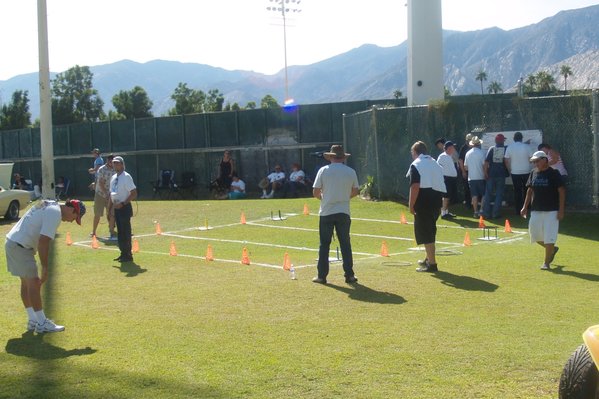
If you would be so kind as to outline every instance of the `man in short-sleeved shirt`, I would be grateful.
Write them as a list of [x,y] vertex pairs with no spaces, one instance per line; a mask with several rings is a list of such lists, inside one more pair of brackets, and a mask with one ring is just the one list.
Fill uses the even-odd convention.
[[511,174],[514,192],[514,206],[516,214],[519,215],[523,204],[527,189],[526,185],[531,169],[531,165],[529,160],[533,154],[533,150],[531,146],[522,142],[523,136],[521,132],[516,132],[513,137],[514,143],[508,146],[505,153],[505,160],[506,166]]
[[469,144],[473,147],[466,153],[464,164],[464,167],[468,174],[468,179],[470,188],[472,208],[473,206],[474,217],[479,217],[479,197],[482,198],[481,209],[485,199],[484,200],[485,188],[485,181],[484,168],[485,154],[481,148],[482,142],[477,136],[473,136]]
[[[505,180],[508,175],[508,171],[505,165],[505,154],[506,148],[504,144],[505,140],[505,136],[500,133],[495,136],[495,145],[490,147],[487,153],[484,166],[486,181],[484,212],[484,217],[496,219],[501,216],[501,208],[503,200],[503,196],[505,189]],[[492,202],[491,199],[494,196],[493,206],[491,207]]]
[[416,270],[422,272],[437,272],[438,270],[435,256],[436,222],[439,216],[442,196],[446,191],[442,169],[428,153],[427,147],[421,140],[412,145],[411,154],[414,160],[411,165],[407,175],[410,179],[409,208],[414,217],[414,231],[417,244],[425,244],[426,258],[418,263],[422,266]]
[[113,158],[113,166],[116,172],[111,179],[111,185],[110,194],[112,205],[114,209],[118,241],[120,252],[120,256],[113,260],[123,262],[129,262],[133,261],[132,253],[131,232],[131,219],[133,212],[131,202],[137,198],[137,191],[132,177],[125,170],[125,164],[122,157],[118,156]]
[[453,160],[453,157],[456,153],[455,144],[451,141],[446,141],[444,145],[444,152],[439,155],[437,162],[442,168],[446,191],[443,196],[443,199],[441,211],[441,218],[446,219],[455,218],[454,214],[450,213],[448,208],[451,199],[457,197],[457,170],[456,165]]
[[[49,270],[49,253],[50,241],[54,239],[61,221],[76,221],[80,226],[82,217],[85,213],[85,205],[80,201],[74,199],[68,201],[63,205],[59,205],[57,201],[43,200],[33,206],[6,235],[5,251],[8,271],[21,279],[20,295],[28,315],[27,330],[39,333],[64,331],[64,326],[56,325],[53,321],[46,318],[43,310],[41,294],[41,286],[48,278]],[[38,271],[35,256],[36,251],[39,255],[42,272],[41,278],[38,277]]]
[[529,226],[529,231],[531,242],[536,242],[545,249],[544,265],[540,266],[542,270],[548,270],[559,249],[555,244],[558,236],[559,222],[563,219],[565,210],[565,186],[561,174],[556,170],[550,167],[547,154],[542,151],[536,151],[530,159],[534,163],[536,168],[531,172],[527,184],[527,194],[521,212],[522,217],[526,217],[528,206],[531,205],[531,210]]
[[115,229],[115,224],[111,209],[110,208],[110,185],[111,179],[115,172],[112,163],[113,155],[111,154],[106,157],[106,163],[99,168],[96,174],[94,204],[94,218],[93,223],[92,236],[97,236],[97,228],[101,218],[106,210],[110,234],[110,239],[117,239]]
[[319,256],[317,267],[318,276],[313,279],[314,283],[326,284],[329,270],[329,254],[333,231],[336,230],[342,255],[345,280],[349,285],[357,282],[353,269],[353,258],[350,237],[351,220],[350,215],[350,200],[359,193],[359,188],[357,176],[354,170],[343,163],[350,154],[345,153],[342,145],[333,145],[330,152],[322,155],[332,163],[319,169],[313,185],[313,196],[321,200],[319,214],[319,233],[320,237]]

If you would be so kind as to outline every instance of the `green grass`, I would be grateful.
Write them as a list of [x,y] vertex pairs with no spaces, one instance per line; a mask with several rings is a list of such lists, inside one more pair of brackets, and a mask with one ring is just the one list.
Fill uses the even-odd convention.
[[[529,243],[524,219],[509,218],[516,234],[503,233],[503,219],[498,229],[499,241],[482,241],[477,221],[462,215],[456,222],[439,221],[439,274],[417,274],[415,261],[423,256],[413,240],[412,226],[398,223],[402,211],[412,220],[405,207],[397,203],[352,201],[352,241],[359,286],[345,285],[340,264],[332,263],[328,286],[313,285],[318,243],[318,201],[312,199],[283,200],[139,202],[132,225],[142,251],[135,255],[135,264],[121,266],[113,261],[116,247],[101,243],[100,251],[89,248],[90,214],[82,227],[64,223],[54,244],[54,266],[44,292],[46,314],[67,327],[64,333],[41,336],[24,334],[25,316],[18,294],[19,280],[7,274],[3,255],[0,261],[0,344],[0,397],[123,398],[339,398],[555,398],[562,366],[581,341],[581,332],[597,322],[599,234],[597,214],[567,214],[559,235],[560,250],[553,272],[541,272],[542,248]],[[286,251],[298,268],[295,282],[280,268]],[[207,245],[212,245],[215,258],[227,261],[204,261]],[[250,252],[251,266],[240,264],[243,246]],[[270,212],[294,215],[283,221],[270,221]],[[378,257],[383,239],[387,242],[391,258]],[[79,245],[65,246],[67,230]],[[171,240],[175,243],[179,256],[168,256]],[[474,246],[461,245],[467,230]],[[156,237],[154,221],[159,221],[164,234]],[[302,216],[304,202],[308,204],[313,215]],[[6,234],[12,225],[1,224],[0,233]],[[238,224],[243,210],[249,224]],[[211,229],[203,231],[190,227],[204,227],[207,220]],[[98,231],[107,233],[106,223]]]

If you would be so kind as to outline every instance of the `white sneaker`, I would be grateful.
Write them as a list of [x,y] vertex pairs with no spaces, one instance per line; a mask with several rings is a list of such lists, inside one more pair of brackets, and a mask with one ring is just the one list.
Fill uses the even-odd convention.
[[539,268],[542,270],[550,270],[550,266],[546,264],[544,264]]
[[47,319],[42,323],[40,325],[39,321],[36,325],[35,330],[36,333],[44,333],[59,332],[64,331],[65,327],[64,326],[56,325],[52,320],[48,319]]
[[267,199],[272,199],[274,196],[274,192],[272,192],[265,197]]
[[266,194],[264,194],[259,198],[262,199],[266,199],[266,197],[267,199]]
[[28,320],[27,327],[27,331],[34,331],[37,324],[37,321],[35,320]]

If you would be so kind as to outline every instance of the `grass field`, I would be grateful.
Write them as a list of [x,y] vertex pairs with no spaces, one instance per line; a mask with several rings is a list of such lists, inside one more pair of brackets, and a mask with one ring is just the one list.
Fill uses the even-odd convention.
[[[412,221],[403,204],[352,200],[352,240],[358,286],[345,285],[340,262],[332,263],[328,286],[313,284],[318,244],[318,201],[311,199],[287,200],[138,202],[132,228],[141,248],[132,265],[113,262],[117,247],[101,241],[99,250],[90,248],[91,215],[84,217],[84,227],[63,223],[54,244],[52,277],[44,288],[45,312],[58,323],[66,325],[66,332],[44,336],[24,333],[26,317],[18,295],[19,281],[6,272],[4,255],[0,261],[0,343],[0,398],[448,398],[555,398],[562,366],[581,341],[581,333],[590,325],[599,323],[598,214],[568,213],[560,229],[559,252],[551,272],[541,271],[542,249],[529,243],[524,219],[509,217],[515,233],[504,233],[504,219],[498,224],[498,240],[484,241],[477,221],[464,215],[453,222],[439,220],[439,274],[415,273],[416,261],[423,258],[413,239],[413,225],[399,223],[402,212]],[[281,268],[287,252],[297,270],[297,281]],[[248,248],[251,265],[241,265],[242,248]],[[215,261],[204,260],[208,244],[212,245]],[[391,256],[379,256],[383,240]],[[12,224],[0,224],[0,233],[5,236]],[[473,246],[462,246],[466,232],[470,235]],[[170,243],[175,244],[178,256],[169,256]],[[163,235],[155,235],[155,222],[160,223]],[[64,244],[69,231],[75,244]],[[271,211],[277,219],[279,210],[285,220],[271,220]],[[246,215],[247,225],[240,224],[241,211]],[[305,202],[312,214],[302,215]],[[108,232],[105,222],[98,231]],[[334,242],[331,257],[336,258]]]

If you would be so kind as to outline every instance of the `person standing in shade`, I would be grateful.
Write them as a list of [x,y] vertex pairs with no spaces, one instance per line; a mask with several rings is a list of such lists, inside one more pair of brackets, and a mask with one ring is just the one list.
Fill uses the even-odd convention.
[[530,174],[527,183],[527,192],[520,215],[526,218],[529,204],[531,208],[529,226],[529,232],[531,243],[536,242],[544,248],[544,262],[540,269],[548,271],[560,247],[555,246],[557,239],[560,221],[564,219],[566,193],[565,186],[559,171],[550,167],[547,154],[542,151],[536,151],[530,159],[536,167]]
[[438,268],[435,256],[436,222],[439,216],[443,196],[446,192],[442,167],[429,155],[426,145],[421,141],[416,141],[411,148],[411,153],[413,161],[406,176],[410,178],[409,209],[414,216],[414,228],[415,238],[418,245],[423,244],[426,252],[426,259],[419,261],[420,266],[416,271],[421,272],[437,272]]
[[[61,221],[70,222],[76,221],[81,226],[81,218],[86,212],[85,205],[80,200],[73,199],[60,206],[57,201],[43,200],[33,206],[6,235],[5,251],[8,271],[21,279],[20,295],[28,316],[27,331],[34,331],[38,333],[59,332],[64,330],[64,326],[57,325],[44,314],[41,293],[41,287],[49,278],[49,261],[50,241],[54,239]],[[41,265],[41,279],[39,276],[35,256],[37,251]]]
[[457,190],[457,171],[456,166],[453,160],[453,156],[456,152],[454,143],[451,141],[446,141],[444,145],[444,152],[439,155],[437,162],[441,167],[443,171],[443,174],[446,191],[443,195],[441,213],[441,219],[450,219],[455,217],[455,215],[449,212],[449,206],[451,198],[455,198]]
[[[484,172],[486,181],[485,198],[483,213],[485,218],[498,219],[501,215],[501,210],[505,188],[505,181],[509,174],[504,159],[506,148],[504,144],[505,140],[505,136],[500,133],[495,136],[495,145],[490,147],[487,153],[484,165]],[[492,208],[492,199],[494,194],[494,199]]]
[[468,173],[464,165],[466,153],[471,149],[470,142],[473,136],[469,132],[465,137],[465,142],[460,148],[458,158],[459,172],[460,170],[464,194],[464,204],[469,210],[472,206],[472,201],[470,193],[470,189],[468,179]]
[[526,185],[531,169],[530,159],[533,153],[531,146],[522,142],[523,136],[521,132],[516,132],[513,137],[514,143],[508,146],[505,153],[505,163],[508,170],[511,175],[514,193],[514,206],[516,214],[519,215],[525,198],[527,189]]
[[472,207],[474,212],[473,217],[478,219],[479,215],[479,198],[481,198],[480,208],[482,209],[485,200],[484,196],[485,192],[485,179],[484,170],[485,152],[481,149],[482,141],[477,136],[473,136],[469,143],[472,148],[465,154],[464,167],[467,173],[470,190]]
[[223,157],[219,165],[219,174],[217,180],[220,187],[224,190],[228,191],[233,180],[233,173],[236,173],[235,167],[235,163],[231,156],[231,152],[228,150],[224,150]]
[[346,283],[351,284],[357,283],[353,268],[353,258],[350,237],[351,218],[350,213],[350,200],[359,194],[359,187],[356,172],[343,163],[350,154],[344,152],[343,145],[333,145],[330,151],[322,155],[331,163],[319,169],[313,185],[313,196],[320,200],[319,221],[319,233],[320,237],[319,256],[317,267],[318,275],[312,281],[316,283],[326,284],[329,271],[329,260],[330,246],[334,229],[337,234],[343,260],[343,268]]
[[131,235],[132,235],[131,224],[131,219],[133,212],[131,202],[137,198],[137,190],[132,177],[125,170],[125,164],[122,157],[118,156],[113,158],[113,167],[116,173],[112,176],[110,184],[110,196],[114,213],[117,230],[118,242],[120,255],[113,260],[121,262],[129,262],[133,261]]

